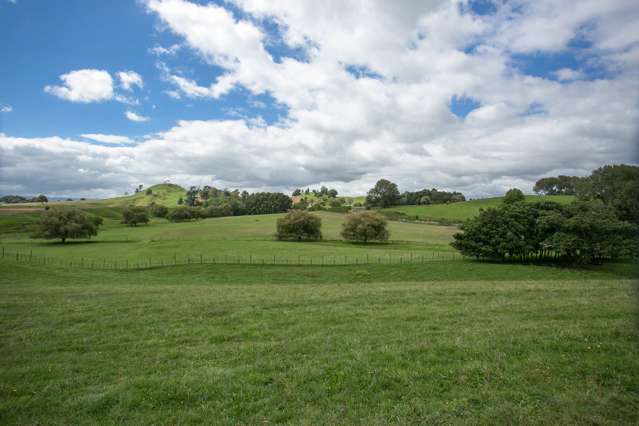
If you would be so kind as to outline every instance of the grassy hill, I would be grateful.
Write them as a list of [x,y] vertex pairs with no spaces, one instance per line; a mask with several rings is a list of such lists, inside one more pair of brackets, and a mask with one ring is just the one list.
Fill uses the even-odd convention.
[[[396,206],[382,210],[387,213],[394,212],[399,212],[409,217],[407,218],[429,221],[438,221],[458,223],[463,221],[478,214],[480,209],[485,209],[491,207],[495,207],[501,204],[503,197],[495,197],[448,204],[442,204],[411,206]],[[572,196],[547,196],[527,195],[525,200],[529,202],[540,201],[552,201],[560,203],[569,203],[576,199]]]
[[[182,187],[175,184],[158,184],[145,189],[138,193],[128,196],[107,199],[99,201],[99,203],[111,206],[123,206],[128,205],[145,206],[153,203],[170,207],[174,207],[178,205],[178,199],[185,196],[186,190]],[[150,189],[152,193],[149,195],[145,193]]]

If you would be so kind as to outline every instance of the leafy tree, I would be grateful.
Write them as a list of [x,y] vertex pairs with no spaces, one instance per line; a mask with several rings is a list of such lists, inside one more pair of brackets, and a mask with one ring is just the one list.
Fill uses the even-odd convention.
[[321,229],[321,219],[314,215],[304,211],[299,210],[295,210],[289,212],[286,216],[277,220],[277,230],[276,235],[279,240],[318,240],[322,238]]
[[298,188],[293,191],[292,196],[300,196],[302,193],[301,189]]
[[533,190],[535,193],[539,193],[547,195],[574,195],[576,192],[581,178],[574,176],[569,176],[561,175],[556,177],[545,177],[538,180],[535,184]]
[[246,210],[246,214],[252,215],[261,214],[265,214],[280,213],[288,211],[292,205],[292,201],[290,197],[282,193],[261,192],[250,194],[244,201],[244,206]]
[[608,165],[596,170],[578,186],[577,193],[578,197],[583,200],[598,199],[613,207],[617,215],[620,219],[639,224],[639,167],[628,165]]
[[183,197],[179,197],[178,201],[177,202],[178,205],[183,205],[184,201],[183,202]]
[[36,197],[34,201],[37,202],[46,203],[48,202],[48,198],[45,195],[41,194]]
[[78,210],[74,209],[53,208],[46,211],[41,215],[37,230],[33,237],[47,239],[60,239],[63,244],[69,239],[82,238],[89,238],[97,234],[98,227],[102,224],[102,217],[90,216]]
[[136,206],[129,206],[124,209],[121,222],[130,226],[136,226],[139,224],[145,224],[149,222],[149,219],[147,211],[144,207]]
[[346,220],[343,224],[341,234],[345,240],[358,241],[366,243],[370,241],[387,241],[389,237],[389,233],[387,229],[387,223],[384,217],[376,213],[368,212],[361,212],[363,213],[349,214],[346,218]]
[[152,189],[150,188],[148,188],[145,192],[146,195],[152,195],[153,193]]
[[366,199],[366,203],[368,206],[379,207],[390,207],[388,206],[396,205],[400,198],[400,195],[396,184],[385,179],[380,179],[373,188],[369,190]]
[[512,188],[507,191],[503,199],[503,203],[508,204],[525,201],[525,197],[522,191],[517,188]]
[[153,204],[151,207],[151,212],[154,216],[162,218],[165,218],[168,214],[169,210],[166,206],[157,204]]
[[233,208],[229,203],[223,202],[222,203],[218,203],[214,205],[211,205],[205,208],[203,213],[204,217],[214,218],[216,217],[220,217],[233,216]]
[[329,189],[327,195],[331,198],[336,198],[338,195],[338,191],[335,189]]

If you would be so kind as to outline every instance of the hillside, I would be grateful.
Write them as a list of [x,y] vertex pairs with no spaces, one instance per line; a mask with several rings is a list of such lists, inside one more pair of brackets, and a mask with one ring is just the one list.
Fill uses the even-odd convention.
[[[182,187],[176,184],[157,184],[132,195],[101,200],[98,203],[110,206],[119,206],[132,205],[145,206],[153,203],[167,206],[168,207],[173,207],[177,206],[179,197],[184,197],[186,190]],[[148,195],[145,193],[150,189],[152,193]]]
[[[389,214],[396,212],[406,215],[409,219],[428,220],[444,222],[458,223],[463,221],[478,214],[481,209],[498,206],[502,201],[503,197],[495,197],[448,204],[441,204],[410,206],[396,206],[382,210]],[[545,201],[552,201],[564,204],[572,202],[575,198],[572,196],[548,196],[526,195],[526,202]]]

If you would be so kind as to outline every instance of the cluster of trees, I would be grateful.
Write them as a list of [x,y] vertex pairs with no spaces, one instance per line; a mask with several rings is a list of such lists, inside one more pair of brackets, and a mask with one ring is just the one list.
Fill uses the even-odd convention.
[[458,192],[441,191],[434,188],[430,189],[424,189],[412,192],[406,191],[400,194],[398,187],[396,184],[386,179],[381,179],[367,192],[366,203],[366,207],[379,207],[383,208],[398,205],[415,205],[438,204],[465,201],[464,195]]
[[577,187],[582,178],[575,176],[569,176],[561,175],[556,177],[545,177],[538,180],[535,184],[533,190],[536,194],[555,195],[575,195],[577,191]]
[[32,237],[46,239],[60,239],[63,244],[69,239],[78,238],[89,238],[96,235],[99,227],[103,223],[103,219],[98,216],[89,215],[76,209],[53,208],[46,211],[41,215],[37,230]]
[[[349,214],[342,225],[341,235],[346,240],[367,243],[371,241],[387,241],[389,237],[389,233],[387,229],[387,223],[383,216],[376,213],[368,212]],[[278,219],[277,226],[276,237],[280,240],[319,240],[322,238],[321,227],[321,218],[318,217],[308,212],[299,210],[292,210],[285,217]]]
[[7,195],[0,198],[0,203],[14,204],[19,203],[40,202],[44,203],[48,202],[48,198],[42,194],[35,197],[25,197],[17,195]]
[[[179,200],[178,204],[191,208],[190,213],[192,218],[249,215],[279,213],[289,210],[293,204],[291,198],[280,192],[264,192],[250,193],[246,191],[219,189],[208,186],[202,188],[192,186],[187,192],[184,198]],[[185,216],[189,210],[181,209],[179,216]]]
[[618,219],[613,208],[599,201],[580,201],[565,205],[552,202],[527,203],[522,201],[508,202],[498,207],[482,210],[478,216],[467,221],[461,227],[463,232],[455,234],[452,245],[464,255],[485,259],[498,260],[562,259],[583,263],[595,263],[607,259],[615,259],[621,257],[636,256],[638,252],[638,226]]
[[338,195],[338,191],[335,189],[330,189],[325,186],[321,186],[320,190],[307,188],[303,190],[299,188],[295,189],[292,193],[292,196],[301,196],[313,194],[316,197],[321,197],[336,198]]
[[[547,178],[538,188],[550,182],[543,193],[574,193],[578,200],[565,206],[552,202],[526,203],[523,193],[516,188],[508,191],[501,206],[481,211],[478,216],[465,222],[460,233],[456,234],[452,245],[466,255],[478,258],[497,260],[510,259],[561,259],[582,263],[598,263],[606,259],[629,258],[639,257],[639,167],[627,165],[609,165],[597,169],[588,177],[563,180],[562,186],[556,186],[561,177]],[[574,186],[569,189],[565,182],[573,182]]]

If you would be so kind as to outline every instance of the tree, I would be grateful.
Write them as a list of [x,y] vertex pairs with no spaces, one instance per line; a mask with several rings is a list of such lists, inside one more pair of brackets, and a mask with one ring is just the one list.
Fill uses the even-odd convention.
[[153,193],[152,189],[150,188],[148,188],[145,192],[146,195],[152,195]]
[[183,197],[179,197],[179,198],[177,202],[178,205],[182,205],[183,203]]
[[36,197],[34,201],[37,202],[46,203],[48,202],[48,198],[45,195],[41,194]]
[[78,210],[74,209],[53,208],[46,211],[41,215],[37,230],[32,238],[55,239],[60,239],[63,244],[69,239],[82,238],[89,238],[97,234],[97,230],[102,223],[102,217],[90,216]]
[[545,177],[538,180],[535,184],[533,190],[535,193],[539,193],[547,195],[574,195],[576,192],[581,178],[574,176],[569,176],[561,175],[556,177]]
[[314,215],[304,211],[299,210],[295,210],[289,212],[286,216],[277,220],[277,230],[276,235],[279,240],[319,240],[322,238],[321,229],[321,219]]
[[120,222],[126,224],[129,226],[136,226],[139,224],[145,224],[149,222],[148,213],[144,207],[134,206],[129,206],[124,209],[122,216],[122,221]]
[[244,199],[244,205],[246,214],[252,215],[261,214],[265,214],[280,213],[288,211],[292,206],[292,199],[285,194],[281,193],[260,192],[251,194]]
[[368,191],[366,201],[367,206],[380,207],[388,207],[394,205],[396,205],[400,198],[400,194],[396,184],[385,179],[380,179],[373,188]]
[[153,204],[151,207],[151,212],[154,216],[162,218],[166,217],[168,213],[168,209],[167,207],[163,205]]
[[583,200],[598,199],[614,208],[617,215],[620,219],[639,224],[639,166],[621,165],[607,165],[596,170],[577,187],[577,197]]
[[292,192],[292,196],[300,196],[302,193],[301,189],[298,188],[296,189]]
[[513,203],[525,201],[525,197],[522,191],[517,188],[512,188],[507,191],[503,199],[503,203],[506,204],[511,204]]
[[389,233],[386,227],[387,223],[384,217],[376,213],[368,212],[349,214],[342,226],[341,236],[346,240],[359,241],[366,243],[370,241],[387,241],[389,237]]
[[336,198],[338,195],[338,191],[335,189],[329,189],[327,195],[331,198]]

